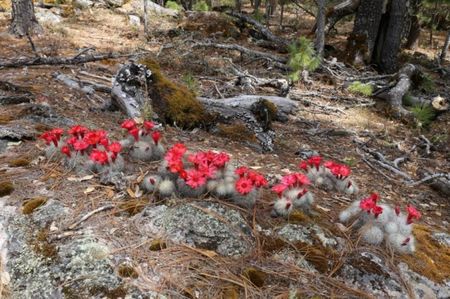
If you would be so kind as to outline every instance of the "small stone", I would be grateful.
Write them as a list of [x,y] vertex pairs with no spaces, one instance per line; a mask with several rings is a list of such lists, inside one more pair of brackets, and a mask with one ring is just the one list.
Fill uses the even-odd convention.
[[138,16],[134,15],[130,15],[129,17],[129,21],[130,25],[137,27],[140,27],[141,24],[140,19]]

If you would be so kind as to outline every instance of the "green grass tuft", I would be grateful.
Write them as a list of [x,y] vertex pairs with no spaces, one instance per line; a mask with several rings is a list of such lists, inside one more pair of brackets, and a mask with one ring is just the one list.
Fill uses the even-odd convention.
[[355,81],[347,88],[349,92],[356,94],[367,96],[371,96],[373,91],[373,89],[371,85],[362,83],[359,81]]
[[289,51],[290,57],[288,63],[289,67],[294,71],[289,75],[289,79],[295,82],[299,81],[302,71],[306,70],[311,72],[317,69],[320,65],[321,61],[320,57],[316,55],[313,44],[311,41],[304,37],[300,37],[298,41],[294,43],[289,46]]
[[188,72],[183,75],[182,78],[183,83],[185,84],[188,89],[196,95],[198,95],[199,88],[199,84],[197,79],[194,77],[192,73]]
[[193,7],[194,11],[198,11],[203,12],[209,11],[210,9],[208,5],[204,0],[201,0],[196,3],[195,3]]
[[435,117],[436,115],[434,109],[429,105],[416,105],[411,108],[411,111],[415,117],[417,122],[418,127],[420,127],[425,128],[429,126]]
[[167,3],[165,5],[166,8],[171,9],[176,11],[180,11],[182,10],[182,6],[177,3],[178,2],[172,1],[167,1]]

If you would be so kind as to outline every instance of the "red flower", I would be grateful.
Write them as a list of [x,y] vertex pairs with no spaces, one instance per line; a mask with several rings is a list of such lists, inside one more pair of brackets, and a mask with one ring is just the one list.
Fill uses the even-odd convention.
[[68,133],[76,137],[83,137],[85,133],[87,133],[89,131],[86,127],[79,125],[74,125],[68,132]]
[[375,202],[377,202],[379,200],[379,196],[378,193],[373,193],[368,197]]
[[311,183],[309,179],[306,175],[299,173],[294,173],[294,175],[296,178],[298,184],[303,185],[309,185]]
[[307,189],[305,189],[301,190],[297,195],[297,198],[300,198],[308,192]]
[[154,123],[150,121],[144,121],[143,126],[144,124],[144,128],[148,131],[151,131],[154,127]]
[[71,151],[69,147],[70,146],[64,146],[61,148],[61,152],[66,155],[70,158],[71,156]]
[[193,169],[191,170],[186,171],[187,175],[186,180],[186,184],[195,189],[205,184],[206,182],[206,178],[203,173],[197,170]]
[[332,168],[336,165],[336,163],[332,161],[325,161],[323,165],[327,168],[331,169]]
[[397,216],[399,216],[400,212],[400,207],[398,206],[396,206],[394,210]]
[[307,171],[308,167],[308,163],[304,161],[303,161],[299,164],[299,168],[303,170]]
[[296,176],[291,174],[292,175],[287,175],[282,178],[281,183],[282,184],[286,186],[290,187],[297,183],[297,179]]
[[105,138],[103,138],[99,141],[99,145],[100,144],[105,147],[108,147],[109,145],[109,139]]
[[313,156],[311,157],[307,160],[307,161],[309,165],[314,166],[317,168],[319,168],[320,164],[322,160],[322,157],[320,156]]
[[58,146],[58,142],[55,135],[50,131],[46,131],[48,132],[45,132],[39,136],[40,138],[45,140],[46,145],[50,145],[51,142],[53,142],[55,146]]
[[380,214],[382,214],[383,210],[384,209],[380,206],[376,206],[376,205],[372,208],[372,212],[374,215],[376,219]]
[[283,184],[278,184],[272,187],[272,191],[276,192],[278,195],[279,196],[281,197],[282,193],[287,189],[287,186]]
[[178,172],[180,177],[185,180],[187,179],[187,172],[183,169],[182,169]]
[[101,136],[95,131],[91,131],[87,133],[86,133],[83,139],[84,141],[90,145],[96,146],[94,145],[96,145],[100,142],[101,138]]
[[240,175],[238,176],[242,177],[247,173],[249,169],[247,168],[248,167],[242,166],[240,167],[235,170],[235,174]]
[[114,142],[112,143],[108,146],[108,150],[115,154],[118,154],[122,149],[122,147],[120,143],[118,142]]
[[134,127],[132,128],[128,131],[130,135],[132,135],[137,142],[139,139],[139,129],[136,127]]
[[345,178],[349,176],[351,172],[351,170],[348,166],[335,163],[331,162],[334,164],[328,166],[328,167],[332,173],[334,175],[338,178],[340,179]]
[[129,131],[134,128],[136,127],[136,122],[132,119],[128,119],[124,121],[123,121],[121,125],[121,127]]
[[78,140],[77,137],[73,137],[69,138],[66,142],[68,144],[73,146],[76,141]]
[[370,198],[366,198],[366,199],[361,200],[360,204],[360,208],[363,210],[367,211],[369,214],[373,207],[375,207],[376,203]]
[[94,149],[90,155],[90,159],[95,162],[101,165],[108,163],[108,156],[106,151],[102,151],[95,149]]
[[252,181],[249,179],[241,177],[242,178],[238,179],[235,185],[236,187],[236,189],[240,194],[245,195],[252,191],[253,187]]
[[408,214],[407,219],[407,224],[411,224],[413,221],[413,219],[417,219],[416,220],[420,219],[421,215],[421,213],[413,206],[409,205],[408,207],[407,205],[407,210]]
[[61,137],[64,132],[64,130],[60,128],[54,128],[56,129],[52,129],[50,132],[50,133],[55,135],[57,140],[59,141]]
[[152,138],[155,144],[159,144],[158,143],[161,137],[161,133],[158,131],[154,131],[152,134]]
[[261,175],[258,174],[254,179],[253,182],[256,187],[258,187],[258,188],[267,186],[268,184],[267,180]]
[[87,149],[89,146],[89,144],[83,140],[76,140],[78,141],[74,142],[73,146],[76,151],[81,151],[83,154],[83,151]]
[[229,163],[230,158],[228,154],[223,152],[218,153],[220,154],[216,154],[212,161],[215,166],[219,167],[219,168],[224,166],[228,161]]

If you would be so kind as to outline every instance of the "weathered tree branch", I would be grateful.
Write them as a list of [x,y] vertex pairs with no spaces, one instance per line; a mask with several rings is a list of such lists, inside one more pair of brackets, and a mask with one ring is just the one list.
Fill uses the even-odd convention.
[[137,56],[141,55],[146,53],[130,53],[124,54],[111,52],[111,53],[90,54],[86,54],[81,56],[77,55],[73,57],[46,57],[20,58],[8,60],[4,59],[0,59],[0,68],[14,68],[26,66],[49,65],[72,65],[81,64],[89,62],[93,62],[108,59],[115,59],[119,58]]

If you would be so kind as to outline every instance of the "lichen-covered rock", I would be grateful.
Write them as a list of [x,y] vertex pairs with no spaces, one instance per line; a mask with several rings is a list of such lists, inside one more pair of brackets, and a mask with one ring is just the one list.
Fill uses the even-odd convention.
[[45,205],[35,210],[32,214],[32,219],[35,224],[41,228],[43,228],[49,225],[54,221],[58,221],[64,219],[68,215],[70,210],[66,207],[58,200],[50,199],[45,204]]
[[191,246],[212,250],[226,256],[237,256],[246,254],[250,251],[253,240],[251,229],[238,211],[227,208],[217,203],[201,202],[183,204],[169,208],[165,206],[150,207],[145,210],[143,214],[146,220],[144,225],[149,233],[168,237],[172,241],[178,243],[185,243]]
[[299,242],[308,244],[313,246],[313,242],[316,238],[321,242],[322,246],[327,247],[335,247],[338,243],[335,238],[326,234],[322,228],[314,224],[303,225],[295,224],[288,224],[284,226],[277,232],[279,236],[291,242]]
[[450,234],[443,232],[435,232],[431,234],[432,238],[436,240],[440,245],[450,247]]
[[450,298],[450,280],[440,284],[433,282],[425,277],[409,269],[406,264],[400,263],[398,267],[400,270],[398,274],[387,266],[389,263],[379,256],[371,252],[360,252],[349,257],[338,273],[338,277],[345,283],[350,286],[359,289],[379,298],[410,298],[408,291],[405,287],[404,283],[408,284],[415,298]]

